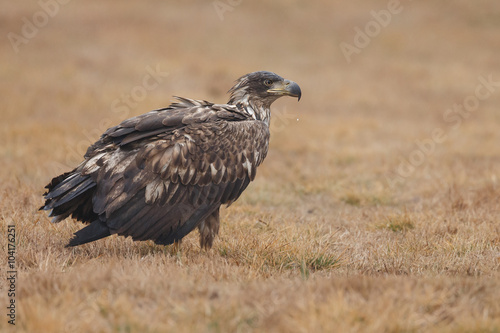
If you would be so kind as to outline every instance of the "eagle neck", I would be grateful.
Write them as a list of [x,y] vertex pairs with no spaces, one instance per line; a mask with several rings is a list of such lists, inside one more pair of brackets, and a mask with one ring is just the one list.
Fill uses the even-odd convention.
[[265,122],[269,127],[271,115],[270,112],[270,108],[265,106],[266,105],[256,105],[250,101],[247,101],[239,103],[240,108],[244,110],[244,112],[252,118],[256,120],[259,120]]

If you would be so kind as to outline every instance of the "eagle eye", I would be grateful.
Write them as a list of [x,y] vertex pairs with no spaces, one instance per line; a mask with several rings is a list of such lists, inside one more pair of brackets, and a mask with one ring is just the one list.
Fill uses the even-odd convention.
[[273,83],[273,81],[269,79],[266,79],[264,82],[265,85],[267,86],[271,86]]

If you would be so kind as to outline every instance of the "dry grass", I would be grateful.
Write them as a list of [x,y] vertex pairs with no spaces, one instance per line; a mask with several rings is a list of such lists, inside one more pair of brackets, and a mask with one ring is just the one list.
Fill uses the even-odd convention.
[[[322,332],[500,332],[500,114],[500,86],[470,114],[452,122],[443,118],[446,110],[474,95],[479,75],[500,82],[500,4],[494,1],[432,1],[402,2],[403,9],[348,65],[339,48],[341,41],[353,43],[354,27],[364,27],[372,18],[369,11],[387,9],[387,1],[309,1],[243,2],[219,20],[211,2],[144,1],[124,3],[110,0],[63,4],[57,14],[16,55],[5,38],[0,46],[0,87],[3,92],[0,132],[0,189],[1,249],[7,249],[6,224],[17,225],[17,332]],[[109,126],[127,117],[169,104],[171,94],[224,102],[225,92],[237,76],[258,69],[272,70],[299,83],[304,91],[302,101],[281,100],[275,104],[270,152],[254,183],[234,206],[222,212],[221,235],[210,252],[200,251],[196,234],[188,235],[180,250],[113,237],[71,250],[62,247],[80,226],[69,220],[53,226],[46,215],[38,211],[44,186],[53,175],[77,165],[87,145]],[[120,112],[114,112],[112,103],[141,84],[149,66],[169,73],[155,89]],[[4,5],[0,15],[5,31],[20,33],[23,17],[31,18],[40,8],[37,2],[11,2]],[[422,163],[398,178],[398,168],[418,150],[417,142],[425,142],[438,127],[447,137],[425,154]],[[0,301],[4,309],[8,301],[2,272]],[[2,313],[0,331],[12,329]],[[1,272],[7,267],[5,254],[0,257]]]

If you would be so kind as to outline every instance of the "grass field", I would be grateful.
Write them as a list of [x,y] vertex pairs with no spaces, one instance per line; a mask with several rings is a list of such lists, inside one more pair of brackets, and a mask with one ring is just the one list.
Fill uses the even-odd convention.
[[[39,332],[500,332],[500,1],[307,1],[215,1],[161,1],[123,2],[108,0],[53,2],[5,2],[0,13],[3,39],[0,45],[0,88],[2,92],[0,162],[1,276],[1,331]],[[190,234],[178,250],[114,236],[70,250],[63,247],[80,225],[70,220],[55,224],[41,211],[43,186],[54,176],[79,164],[86,148],[107,128],[123,119],[168,105],[176,95],[224,103],[228,98],[225,93],[237,77],[255,70],[271,70],[301,85],[303,100],[282,99],[274,104],[270,152],[252,184],[235,204],[222,211],[221,233],[210,252],[199,249],[197,232]],[[8,324],[7,225],[16,225],[16,326]]]

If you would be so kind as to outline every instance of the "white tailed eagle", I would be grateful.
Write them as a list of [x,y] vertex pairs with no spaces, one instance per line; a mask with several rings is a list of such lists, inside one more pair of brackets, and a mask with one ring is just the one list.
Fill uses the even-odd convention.
[[229,205],[235,201],[255,177],[257,168],[263,161],[268,151],[269,137],[270,105],[281,96],[301,97],[300,86],[271,72],[261,71],[248,74],[237,80],[235,85],[229,90],[230,98],[228,104],[215,104],[205,101],[177,97],[178,101],[167,107],[128,119],[106,131],[99,140],[88,148],[83,161],[73,170],[56,177],[46,186],[45,203],[40,209],[51,210],[52,222],[59,222],[70,216],[88,225],[75,233],[66,247],[81,245],[115,234],[131,237],[135,240],[152,240],[156,243],[166,245],[179,241],[197,226],[200,233],[200,244],[202,248],[210,249],[219,229],[219,209],[222,204]]

